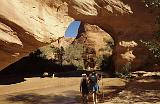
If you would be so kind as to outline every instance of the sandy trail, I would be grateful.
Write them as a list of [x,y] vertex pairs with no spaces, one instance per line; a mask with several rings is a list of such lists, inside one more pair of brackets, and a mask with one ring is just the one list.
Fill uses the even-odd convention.
[[79,90],[78,92],[79,87],[79,83],[80,79],[78,78],[26,78],[26,81],[21,83],[10,85],[1,85],[0,88],[0,104],[45,104],[66,104],[77,103],[76,96],[79,96]]
[[[82,78],[75,78],[71,77],[73,78],[25,78],[26,81],[20,83],[8,85],[0,85],[0,104],[80,104],[80,96],[79,89],[80,79]],[[125,86],[123,85],[125,84],[122,80],[114,78],[105,78],[107,79],[103,79],[104,85],[105,85],[107,81],[108,86],[109,85]],[[100,85],[101,87],[101,82]]]
[[[8,85],[0,85],[0,104],[79,104],[81,103],[79,89],[80,77],[60,78],[40,78],[36,77],[34,78],[25,78],[26,81],[19,83]],[[103,103],[97,103],[100,104],[154,104],[160,104],[160,81],[159,79],[155,80],[150,79],[144,80],[146,79],[135,80],[129,83],[125,86],[126,85],[126,81],[118,78],[104,78],[103,81],[103,86],[105,94],[105,102]],[[99,84],[101,89],[102,84],[101,81]],[[91,104],[93,103],[88,103]]]

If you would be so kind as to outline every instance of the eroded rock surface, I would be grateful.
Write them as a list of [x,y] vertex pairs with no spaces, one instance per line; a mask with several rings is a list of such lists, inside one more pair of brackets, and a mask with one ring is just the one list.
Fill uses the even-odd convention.
[[68,26],[73,19],[68,16],[67,15],[67,9],[66,4],[63,4],[62,1],[58,0],[30,0],[1,0],[0,3],[0,56],[0,69],[2,69],[8,65],[16,61],[26,55],[30,52],[41,46],[47,44],[45,43],[50,43],[63,36]]
[[77,38],[76,38],[72,44],[83,44],[84,46],[95,50],[96,54],[97,57],[101,55],[105,55],[110,56],[112,55],[112,47],[110,46],[114,45],[114,42],[111,36],[103,30],[97,26],[96,25],[92,25],[85,23],[81,23]]
[[148,8],[142,0],[29,0],[0,0],[0,23],[1,21],[0,28],[0,45],[1,43],[0,50],[1,55],[0,60],[0,68],[2,69],[8,65],[14,62],[31,51],[42,45],[45,43],[50,43],[55,40],[59,37],[63,36],[66,29],[69,23],[74,19],[83,21],[88,23],[97,25],[103,29],[112,36],[115,42],[115,47],[113,53],[113,59],[116,70],[120,70],[127,61],[127,60],[123,58],[121,54],[125,54],[128,48],[120,46],[119,42],[124,41],[128,42],[129,41],[133,41],[138,44],[136,47],[132,48],[135,58],[132,62],[134,71],[143,65],[150,61],[149,55],[147,50],[143,48],[139,41],[141,39],[147,40],[153,38],[153,33],[157,30],[157,26],[155,23],[155,19],[158,12],[152,8]]
[[[143,69],[141,68],[152,63],[149,52],[145,49],[145,47],[138,41],[141,40],[149,40],[153,38],[153,35],[156,30],[157,32],[157,25],[155,24],[155,20],[157,13],[157,11],[152,8],[150,8],[146,7],[144,2],[139,0],[133,0],[135,1],[127,0],[92,0],[88,1],[84,0],[80,1],[81,0],[72,0],[68,2],[69,6],[69,15],[70,15],[74,18],[76,18],[92,24],[96,24],[99,26],[111,35],[115,42],[115,47],[113,51],[113,56],[114,66],[116,70],[121,70],[128,62],[128,60],[131,60],[132,68],[133,71],[139,69]],[[119,43],[122,42],[130,42],[128,41],[132,41],[138,44],[134,47],[125,47],[120,45]]]

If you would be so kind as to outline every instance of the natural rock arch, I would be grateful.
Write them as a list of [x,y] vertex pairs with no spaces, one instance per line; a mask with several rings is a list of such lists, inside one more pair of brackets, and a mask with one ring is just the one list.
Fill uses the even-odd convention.
[[[63,36],[66,29],[69,23],[74,19],[83,21],[88,23],[97,25],[110,34],[113,38],[115,42],[114,54],[113,59],[116,71],[117,70],[121,69],[126,62],[127,62],[127,58],[121,56],[125,55],[123,54],[128,54],[129,58],[133,55],[135,56],[133,63],[133,69],[137,69],[143,64],[149,61],[148,52],[140,44],[137,40],[143,39],[147,40],[153,37],[153,33],[157,30],[157,26],[155,24],[155,18],[157,14],[157,11],[153,11],[152,8],[146,7],[144,2],[140,0],[43,0],[39,1],[35,0],[28,1],[14,0],[0,0],[0,37],[1,41],[0,42],[1,46],[0,55],[1,53],[0,62],[0,69],[2,69],[8,65],[16,61],[36,48],[47,43],[50,43]],[[126,52],[126,47],[125,45],[128,41],[131,45],[133,40],[139,46],[131,47],[131,51]],[[18,26],[21,28],[19,32]]]

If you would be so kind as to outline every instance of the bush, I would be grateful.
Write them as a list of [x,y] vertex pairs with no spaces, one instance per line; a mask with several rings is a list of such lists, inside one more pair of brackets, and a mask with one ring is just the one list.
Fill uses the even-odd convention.
[[130,69],[131,71],[131,62],[127,62],[124,66],[122,71],[121,72],[117,72],[115,73],[117,77],[118,77],[126,79],[133,77],[131,75]]
[[[155,35],[155,39],[149,40],[151,41],[140,40],[140,42],[144,44],[147,48],[147,49],[153,53],[154,59],[155,57],[158,62],[160,61],[160,14],[158,14],[156,19],[155,22],[158,26],[159,28],[159,30],[153,35]],[[154,9],[152,10],[157,10],[157,8],[159,12],[160,10],[160,0],[144,0],[144,2],[145,2],[147,7],[152,8]]]
[[73,65],[77,67],[79,68],[77,69],[83,69],[84,65],[82,55],[85,49],[84,45],[80,44],[73,44],[75,45],[72,44],[65,49],[65,53],[63,59],[63,64],[66,65]]
[[150,7],[159,8],[160,6],[160,0],[144,0],[145,4],[146,2],[146,7]]
[[150,51],[154,54],[152,55],[159,60],[160,58],[160,46],[159,42],[153,41],[146,41],[140,40],[140,42],[144,44],[148,49]]

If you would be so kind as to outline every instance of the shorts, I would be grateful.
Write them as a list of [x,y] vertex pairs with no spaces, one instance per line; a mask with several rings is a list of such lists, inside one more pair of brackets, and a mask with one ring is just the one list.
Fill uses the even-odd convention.
[[99,86],[96,82],[95,84],[91,84],[90,86],[90,90],[94,92],[97,91],[99,91]]

